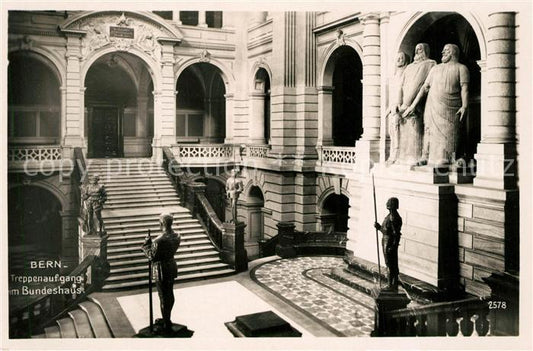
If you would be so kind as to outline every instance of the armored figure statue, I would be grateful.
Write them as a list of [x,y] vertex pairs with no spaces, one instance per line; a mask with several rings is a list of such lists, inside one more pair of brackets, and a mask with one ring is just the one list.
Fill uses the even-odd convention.
[[156,278],[156,284],[160,301],[160,305],[162,317],[162,321],[156,321],[156,324],[163,324],[163,331],[168,332],[172,331],[171,313],[175,300],[173,290],[173,285],[178,272],[174,256],[179,247],[181,238],[179,233],[172,231],[173,216],[169,213],[164,213],[160,215],[159,221],[162,234],[152,241],[150,237],[146,238],[142,246],[142,250],[152,263],[153,274]]
[[229,177],[226,182],[226,193],[228,200],[229,198],[232,214],[232,222],[237,224],[237,204],[239,196],[242,192],[244,188],[242,181],[237,177],[239,171],[232,169]]
[[107,193],[104,185],[99,183],[100,178],[99,175],[94,175],[91,182],[81,185],[81,193],[83,213],[83,228],[86,233],[91,234],[96,232],[95,217],[98,224],[98,231],[99,235],[103,235],[104,231],[104,225],[101,213],[103,206],[107,199]]
[[414,109],[406,111],[412,104],[425,81],[431,69],[436,65],[435,61],[429,58],[430,52],[428,43],[418,43],[415,48],[415,53],[413,62],[404,69],[401,82],[401,86],[397,100],[399,104],[398,110],[402,117],[400,126],[399,159],[400,163],[411,165],[416,165],[421,156],[423,133],[423,104]]
[[390,164],[395,163],[399,153],[400,131],[401,113],[400,115],[399,107],[402,101],[398,101],[399,93],[401,86],[404,71],[407,64],[408,64],[409,58],[404,52],[398,52],[396,59],[396,69],[394,75],[391,80],[389,86],[389,97],[390,95],[389,107],[387,110],[389,134],[391,140],[389,156],[387,162]]
[[383,233],[382,246],[386,265],[389,271],[387,289],[396,291],[398,288],[398,278],[399,274],[398,261],[398,248],[401,235],[402,219],[397,211],[399,207],[399,200],[394,197],[388,199],[386,206],[390,213],[385,218],[382,224],[375,222],[374,227]]
[[429,163],[435,165],[445,165],[455,162],[460,123],[464,117],[468,106],[468,94],[469,72],[466,66],[458,62],[460,52],[458,46],[454,44],[446,44],[442,51],[442,63],[432,68],[424,84],[412,104],[403,114],[406,115],[417,108],[423,96],[427,95],[427,100],[425,105],[424,118],[425,128],[422,164]]

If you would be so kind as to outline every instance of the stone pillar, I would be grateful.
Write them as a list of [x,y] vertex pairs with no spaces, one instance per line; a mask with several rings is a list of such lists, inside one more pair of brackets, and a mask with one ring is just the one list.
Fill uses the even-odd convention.
[[137,109],[136,128],[137,130],[136,135],[140,137],[147,137],[149,134],[148,126],[149,128],[148,117],[148,102],[149,98],[146,96],[137,96]]
[[384,12],[380,14],[380,41],[385,44],[381,46],[381,94],[381,103],[380,133],[379,152],[379,162],[382,163],[386,161],[387,139],[387,106],[389,105],[388,86],[388,78],[387,80],[389,70],[388,67],[391,61],[390,54],[387,49],[390,46],[385,43],[388,43],[388,39],[390,16],[390,12]]
[[275,250],[277,255],[284,258],[296,257],[296,251],[294,247],[295,229],[295,224],[288,222],[277,222],[279,240],[278,244]]
[[391,311],[405,308],[411,301],[405,292],[382,290],[375,288],[371,291],[375,301],[375,324],[374,329],[370,335],[374,337],[389,336],[402,335],[397,333],[399,331],[393,322],[386,317],[386,313]]
[[[63,142],[66,136],[67,130],[66,125],[67,125],[66,121],[67,103],[67,87],[64,85],[60,87],[61,97],[61,117],[60,115],[61,121],[61,138],[62,142]],[[13,125],[13,122],[9,124]],[[8,135],[12,135],[11,133]]]
[[332,98],[334,87],[330,86],[317,86],[318,94],[318,103],[321,107],[318,112],[318,135],[317,146],[328,146],[333,145],[332,132]]
[[206,11],[198,11],[198,27],[207,27],[206,18]]
[[224,96],[226,100],[226,124],[225,128],[226,132],[225,139],[224,143],[233,143],[234,141],[234,135],[233,131],[234,127],[233,124],[234,118],[233,114],[234,106],[234,94],[232,93],[228,93],[224,95]]
[[356,169],[360,172],[368,172],[372,165],[379,160],[379,147],[381,115],[381,53],[380,30],[380,19],[378,13],[370,13],[362,16],[363,32],[363,127],[364,131],[361,139],[356,142],[356,150],[357,154]]
[[491,297],[489,301],[490,316],[489,319],[491,322],[491,335],[500,336],[519,336],[519,281],[518,276],[511,275],[506,273],[492,273],[492,275],[482,279],[491,287]]
[[62,31],[66,36],[67,41],[66,63],[67,78],[65,84],[66,91],[65,102],[65,133],[63,137],[63,145],[74,147],[84,147],[84,103],[80,96],[84,91],[82,84],[80,75],[81,67],[80,63],[81,57],[81,42],[80,38],[86,34],[81,31],[73,31]]
[[252,92],[249,96],[251,103],[251,118],[249,132],[249,142],[252,144],[265,144],[265,140],[264,136],[265,132],[264,127],[265,120],[264,122],[265,94],[261,92]]
[[178,10],[174,10],[172,14],[172,20],[178,25],[182,25],[182,23],[180,17],[180,11]]
[[174,47],[181,41],[173,39],[158,39],[161,46],[161,74],[162,78],[160,94],[159,96],[154,94],[154,144],[153,157],[157,163],[162,163],[162,147],[170,146],[176,142],[176,132],[175,128],[176,122],[176,101],[175,90],[174,67]]
[[486,95],[488,107],[486,114],[481,116],[482,132],[481,141],[478,145],[476,157],[477,162],[477,175],[474,181],[474,186],[502,189],[511,189],[516,187],[516,87],[516,59],[515,12],[499,12],[489,14],[487,59],[486,63],[487,69],[486,87],[488,91]]
[[222,261],[228,264],[238,272],[245,271],[248,269],[247,254],[244,245],[244,229],[246,225],[244,222],[230,223],[225,222],[223,225],[225,232],[222,236],[222,250],[220,254]]

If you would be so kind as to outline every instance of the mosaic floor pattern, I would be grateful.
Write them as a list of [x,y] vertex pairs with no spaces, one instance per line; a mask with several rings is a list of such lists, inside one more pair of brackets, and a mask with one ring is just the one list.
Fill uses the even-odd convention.
[[309,315],[335,334],[341,336],[369,336],[374,326],[374,313],[373,309],[374,303],[372,298],[358,291],[327,277],[332,268],[343,266],[344,262],[341,257],[313,256],[288,259],[282,259],[266,263],[260,266],[251,273],[253,279],[268,290]]

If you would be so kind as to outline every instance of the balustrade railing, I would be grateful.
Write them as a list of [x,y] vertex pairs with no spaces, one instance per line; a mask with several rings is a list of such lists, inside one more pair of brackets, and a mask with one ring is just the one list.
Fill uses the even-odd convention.
[[244,148],[243,152],[243,156],[253,158],[266,158],[268,157],[268,153],[270,149],[270,145],[248,145]]
[[[104,277],[101,273],[102,266],[98,256],[87,256],[68,276],[63,277],[64,283],[57,286],[44,287],[46,294],[27,304],[23,307],[10,311],[9,322],[9,332],[10,338],[27,338],[37,333],[42,332],[42,328],[85,299],[88,295],[102,286]],[[37,289],[43,289],[42,285]]]
[[356,160],[356,154],[355,147],[347,147],[325,146],[318,146],[317,150],[319,162],[322,166],[323,163],[330,163],[351,164],[355,164]]
[[230,162],[240,161],[240,156],[238,148],[230,144],[179,144],[172,146],[171,150],[175,158],[182,165],[201,163],[218,164]]
[[475,329],[477,336],[484,336],[489,333],[490,325],[488,318],[489,310],[487,301],[477,298],[471,298],[462,300],[449,302],[437,303],[420,307],[407,308],[386,312],[384,314],[386,328],[385,335],[390,336],[455,336],[459,335],[466,336],[470,336],[474,334]]
[[58,161],[62,159],[62,153],[61,146],[57,145],[32,145],[30,146],[26,145],[22,146],[9,146],[8,151],[8,160],[12,162],[37,161],[35,162],[48,161]]
[[216,214],[205,194],[201,193],[197,193],[195,199],[198,203],[196,207],[198,216],[200,217],[208,232],[210,239],[219,252],[222,247],[222,237],[225,230],[224,229],[221,221]]

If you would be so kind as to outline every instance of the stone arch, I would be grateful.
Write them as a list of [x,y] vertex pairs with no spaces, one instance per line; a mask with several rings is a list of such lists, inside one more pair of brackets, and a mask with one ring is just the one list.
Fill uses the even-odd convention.
[[33,181],[29,184],[17,183],[9,183],[8,191],[9,190],[19,187],[32,186],[42,188],[50,192],[58,201],[61,205],[62,212],[70,209],[70,205],[66,195],[56,186],[50,183],[45,181],[40,180],[38,181]]
[[344,46],[347,46],[355,50],[362,63],[363,52],[362,48],[358,42],[351,39],[345,39],[345,44],[341,44],[336,42],[331,43],[323,55],[321,68],[320,66],[319,76],[317,80],[322,86],[331,86],[332,84],[333,75],[335,64],[334,60],[331,60],[333,53],[338,49]]
[[45,65],[51,70],[58,80],[60,86],[64,86],[66,81],[66,70],[62,60],[57,57],[55,52],[52,51],[45,48],[35,47],[30,48],[32,49],[13,49],[9,51],[9,55],[19,55],[33,58],[39,61]]
[[[457,11],[458,12],[434,12],[437,14],[433,20],[432,23],[450,14],[457,14],[462,16],[470,25],[476,35],[479,44],[481,60],[486,60],[487,56],[487,39],[485,34],[487,31],[480,18],[474,13]],[[434,13],[432,12],[425,12],[419,11],[409,18],[397,37],[397,40],[394,46],[394,52],[398,52],[402,48],[402,44],[411,30],[417,23],[421,19],[425,16]],[[407,53],[411,56],[413,53]]]
[[273,76],[272,71],[269,65],[264,59],[260,59],[260,60],[255,61],[251,68],[249,73],[251,74],[248,76],[253,78],[248,82],[249,90],[250,91],[254,91],[254,83],[255,77],[259,69],[263,69],[267,72],[270,82],[272,82]]
[[330,186],[322,191],[319,196],[317,202],[317,213],[320,213],[324,205],[324,203],[329,196],[333,194],[340,195],[344,195],[349,198],[350,200],[351,196],[348,190],[344,188],[340,188],[340,191],[336,190],[334,186]]
[[[150,56],[140,50],[136,48],[130,48],[126,51],[121,51],[110,45],[109,45],[102,48],[91,53],[89,57],[85,61],[81,69],[80,76],[80,81],[84,83],[88,72],[90,68],[99,58],[111,53],[118,52],[124,52],[129,53],[137,57],[146,64],[146,67],[151,76],[154,83],[154,91],[161,91],[162,87],[162,77],[160,68],[158,63],[153,60]],[[127,75],[130,75],[129,71]],[[134,80],[137,82],[137,79]]]
[[230,69],[222,62],[218,60],[211,58],[207,61],[199,57],[194,57],[187,60],[181,63],[175,72],[175,77],[174,86],[176,86],[179,77],[184,70],[189,67],[197,63],[205,63],[210,64],[218,68],[221,74],[221,77],[224,83],[225,87],[226,95],[234,91],[235,81],[234,75]]
[[346,189],[341,188],[340,191],[334,187],[329,187],[319,196],[319,200],[317,203],[317,211],[318,217],[317,230],[328,231],[332,230],[340,232],[347,232],[349,220],[350,196]]

